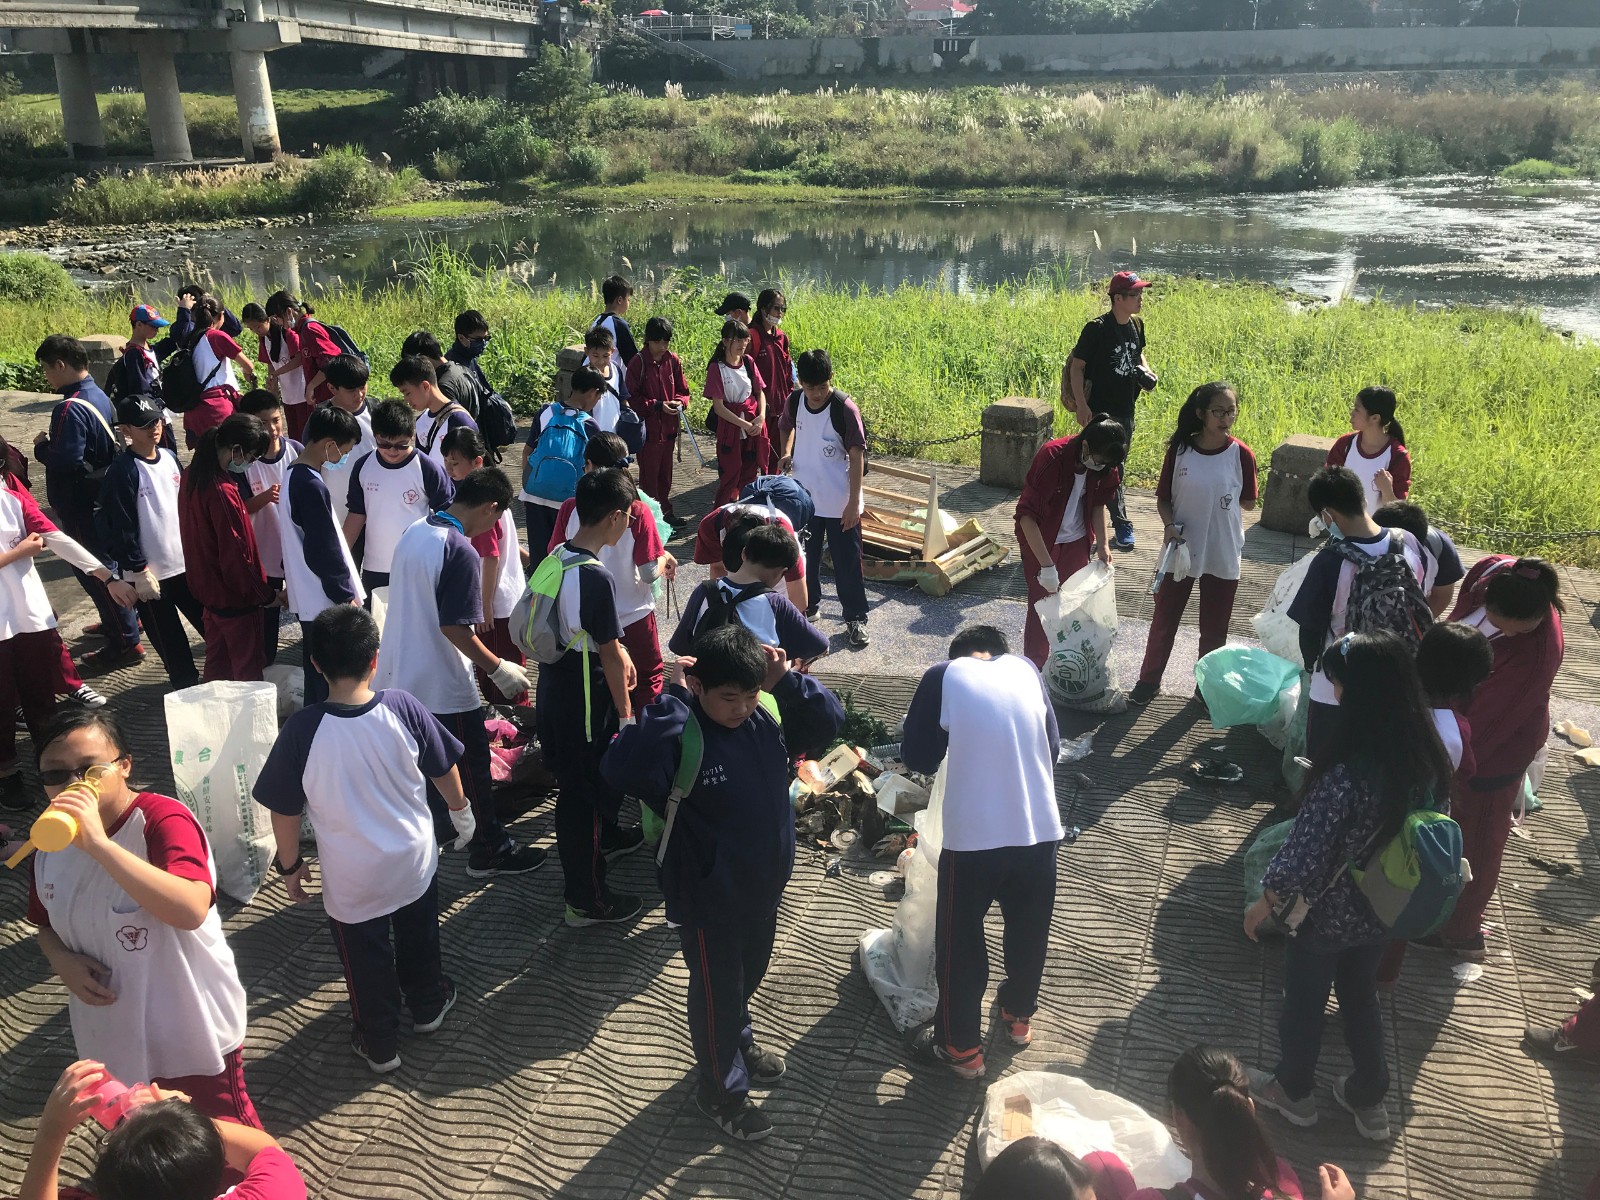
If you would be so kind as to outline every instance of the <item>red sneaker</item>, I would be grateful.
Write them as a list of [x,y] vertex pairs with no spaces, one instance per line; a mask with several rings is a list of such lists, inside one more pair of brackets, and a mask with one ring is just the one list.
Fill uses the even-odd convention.
[[917,1032],[910,1045],[917,1060],[943,1067],[961,1079],[971,1080],[982,1078],[985,1073],[985,1063],[981,1047],[965,1051],[959,1051],[939,1044],[932,1024]]
[[1000,1018],[1006,1029],[1007,1035],[1012,1044],[1018,1046],[1026,1046],[1031,1044],[1032,1037],[1030,1020],[1016,1017],[1010,1013],[1002,1006],[1000,1010]]

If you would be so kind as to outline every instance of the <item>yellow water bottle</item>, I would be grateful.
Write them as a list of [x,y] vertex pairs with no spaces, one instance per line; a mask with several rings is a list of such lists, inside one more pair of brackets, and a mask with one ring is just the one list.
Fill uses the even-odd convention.
[[[66,849],[78,836],[78,822],[69,814],[51,805],[33,821],[28,841],[5,863],[8,868],[16,868],[32,851],[56,852]],[[86,788],[98,799],[99,793],[98,782],[112,768],[104,765],[97,765],[86,769],[82,782],[73,784],[67,790]]]

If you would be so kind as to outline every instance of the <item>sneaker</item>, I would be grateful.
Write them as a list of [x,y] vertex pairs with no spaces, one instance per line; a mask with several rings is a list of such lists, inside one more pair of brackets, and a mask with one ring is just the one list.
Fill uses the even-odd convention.
[[1538,1029],[1529,1027],[1525,1032],[1522,1041],[1522,1049],[1532,1057],[1551,1062],[1556,1061],[1594,1064],[1600,1062],[1600,1053],[1584,1050],[1568,1040],[1560,1026]]
[[456,1004],[458,997],[458,991],[453,982],[446,980],[447,992],[442,1006],[436,1015],[430,1020],[423,1022],[416,1021],[414,1016],[413,1031],[418,1034],[430,1034],[438,1030],[442,1025],[445,1017]]
[[107,704],[106,698],[87,684],[82,684],[69,695],[71,700],[91,708],[101,708]]
[[813,604],[804,610],[803,615],[809,620],[813,621],[819,616],[820,610],[820,604]]
[[1387,1140],[1390,1136],[1390,1128],[1386,1109],[1381,1101],[1373,1105],[1359,1107],[1350,1103],[1345,1095],[1350,1076],[1346,1075],[1335,1080],[1332,1085],[1332,1091],[1336,1102],[1353,1116],[1358,1132],[1365,1138],[1376,1141]]
[[1468,939],[1449,939],[1438,933],[1415,939],[1411,944],[1426,949],[1444,951],[1468,962],[1482,963],[1486,961],[1486,944],[1482,933]]
[[1013,1045],[1021,1047],[1030,1045],[1032,1039],[1031,1020],[1014,1016],[1002,1006],[998,1009],[1001,1023],[1005,1026],[1008,1038]]
[[1127,694],[1127,702],[1130,707],[1141,707],[1149,703],[1158,694],[1159,684],[1140,680]]
[[985,1070],[984,1057],[981,1048],[963,1052],[953,1050],[938,1043],[934,1027],[930,1024],[921,1029],[912,1039],[911,1044],[913,1055],[917,1060],[944,1068],[962,1079],[969,1080],[984,1078]]
[[870,643],[870,638],[865,620],[856,620],[847,622],[847,639],[850,646],[857,649],[867,647]]
[[696,1103],[700,1111],[718,1125],[725,1135],[740,1141],[759,1141],[769,1136],[773,1128],[770,1119],[747,1095],[722,1103],[709,1101],[697,1092]]
[[1136,544],[1135,534],[1131,523],[1124,522],[1115,524],[1115,529],[1112,544],[1120,550],[1129,551],[1134,549]]
[[533,871],[545,864],[549,853],[544,849],[530,846],[520,847],[513,845],[481,863],[475,865],[470,860],[465,873],[472,878],[490,878],[505,875],[518,875]]
[[385,1074],[393,1072],[401,1067],[402,1061],[397,1052],[387,1060],[380,1060],[369,1054],[361,1042],[358,1034],[352,1034],[351,1048],[356,1055],[366,1061],[370,1069],[376,1074]]
[[745,1066],[752,1084],[758,1086],[770,1086],[786,1074],[786,1061],[783,1055],[753,1043],[741,1050]]
[[118,650],[109,647],[90,653],[83,658],[82,664],[88,673],[95,675],[105,674],[142,663],[144,658],[144,650],[142,645],[137,644]]
[[588,910],[580,909],[570,904],[566,905],[565,922],[569,927],[578,928],[607,923],[621,923],[632,919],[638,915],[642,908],[642,898],[637,895],[613,892],[607,905],[603,908]]
[[1247,1068],[1250,1095],[1257,1104],[1276,1112],[1294,1125],[1304,1128],[1311,1127],[1317,1123],[1319,1115],[1314,1095],[1309,1095],[1297,1101],[1289,1097],[1276,1077],[1255,1069]]
[[633,853],[641,847],[644,841],[644,835],[641,827],[637,825],[625,828],[613,826],[602,829],[600,840],[600,847],[605,861],[609,863]]
[[88,636],[102,636],[104,632],[103,623],[97,622],[84,627],[83,635]]

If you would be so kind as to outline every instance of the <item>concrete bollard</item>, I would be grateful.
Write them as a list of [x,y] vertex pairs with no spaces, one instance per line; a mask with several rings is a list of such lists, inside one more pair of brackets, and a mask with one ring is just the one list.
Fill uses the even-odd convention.
[[981,421],[980,483],[1020,491],[1035,456],[1052,435],[1055,406],[1048,401],[1019,397],[1007,397],[990,405],[983,411]]
[[122,354],[128,340],[126,335],[112,334],[85,335],[79,339],[88,351],[90,373],[100,387],[104,388],[109,371],[116,361]]
[[1278,532],[1304,534],[1312,514],[1306,496],[1309,478],[1323,466],[1334,443],[1333,438],[1297,434],[1290,436],[1272,452],[1259,523],[1265,528]]
[[567,346],[557,351],[556,395],[559,402],[566,402],[571,396],[571,381],[573,372],[584,364],[587,358],[586,352],[582,346]]

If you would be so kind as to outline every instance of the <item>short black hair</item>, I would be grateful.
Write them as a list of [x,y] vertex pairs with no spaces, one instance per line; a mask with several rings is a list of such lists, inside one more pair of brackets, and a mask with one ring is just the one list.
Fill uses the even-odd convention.
[[1467,701],[1479,684],[1488,678],[1493,666],[1493,649],[1487,637],[1478,629],[1460,622],[1435,622],[1423,636],[1416,654],[1416,666],[1420,682],[1430,702],[1441,705]]
[[817,349],[802,353],[794,362],[799,382],[804,385],[818,386],[831,382],[834,374],[830,356],[825,350]]
[[799,560],[799,546],[789,532],[779,524],[763,522],[749,530],[744,536],[741,548],[742,559],[756,566],[769,569],[781,568],[785,571],[791,571]]
[[188,1103],[174,1099],[138,1106],[106,1137],[93,1173],[94,1192],[102,1200],[146,1200],[157,1196],[165,1200],[212,1200],[220,1190],[226,1158],[221,1138],[213,1122]]
[[380,634],[376,620],[365,608],[350,604],[338,604],[325,609],[311,623],[306,632],[307,654],[324,677],[330,680],[361,680],[367,676],[380,647]]
[[251,302],[244,305],[240,313],[240,321],[260,321],[264,322],[268,320],[268,315],[262,305],[255,302]]
[[455,334],[459,337],[470,337],[474,334],[482,332],[487,333],[489,328],[486,318],[481,311],[474,309],[468,309],[459,314],[456,318],[454,324]]
[[1093,1200],[1095,1195],[1092,1173],[1079,1159],[1064,1147],[1041,1136],[1029,1135],[1007,1145],[980,1178],[971,1200],[1081,1200]]
[[331,437],[339,446],[359,442],[361,438],[361,426],[355,415],[328,403],[321,403],[313,408],[303,432],[304,443],[308,444]]
[[961,630],[952,640],[949,646],[948,657],[953,660],[970,656],[976,653],[987,653],[993,657],[998,657],[1009,653],[1009,643],[1003,632],[995,627],[987,625],[974,625]]
[[1307,500],[1313,513],[1326,509],[1350,518],[1366,512],[1366,494],[1361,479],[1345,466],[1325,466],[1312,475],[1307,486]]
[[444,357],[442,348],[436,336],[427,330],[417,330],[406,338],[401,349],[401,357],[421,357],[433,360],[440,360]]
[[614,467],[585,474],[578,480],[575,496],[575,507],[581,527],[591,527],[599,524],[615,512],[628,512],[639,494],[631,478],[623,471]]
[[579,366],[573,370],[571,381],[571,392],[594,392],[602,390],[605,385],[605,380],[596,372],[587,366]]
[[61,704],[45,723],[34,741],[35,763],[52,744],[82,729],[98,728],[122,758],[130,753],[130,743],[117,717],[105,707],[95,708],[73,702]]
[[87,370],[89,359],[87,349],[83,343],[70,335],[62,334],[53,334],[46,337],[40,344],[35,353],[35,359],[39,364],[62,363],[76,370]]
[[441,455],[457,454],[471,460],[487,457],[487,446],[480,432],[472,427],[462,424],[454,427],[445,435],[441,447]]
[[416,413],[404,400],[391,399],[378,404],[372,411],[372,431],[375,437],[379,435],[390,437],[411,437],[415,435]]
[[710,689],[731,685],[747,691],[758,690],[766,677],[767,659],[756,636],[739,622],[730,622],[701,634],[694,639],[690,651],[696,662],[686,671],[699,681],[703,688]]
[[1380,506],[1372,514],[1375,523],[1385,528],[1398,528],[1410,533],[1420,542],[1426,542],[1430,525],[1426,514],[1419,504],[1407,500],[1398,500]]
[[501,512],[509,507],[513,494],[512,484],[498,468],[481,467],[474,470],[455,484],[454,503],[470,508],[493,502]]
[[259,415],[283,409],[283,402],[279,396],[264,388],[255,388],[244,393],[236,404],[236,410],[253,415]]
[[601,287],[603,301],[608,306],[618,299],[632,295],[634,288],[630,281],[621,275],[613,275],[603,281]]
[[657,341],[670,343],[674,335],[674,326],[670,319],[664,316],[652,316],[645,324],[643,337],[645,342]]
[[730,573],[739,570],[743,563],[743,550],[749,536],[757,527],[767,524],[767,518],[759,512],[746,508],[740,508],[725,516],[721,531],[721,548],[723,567]]
[[584,344],[586,348],[614,348],[616,341],[615,336],[609,328],[603,325],[596,325],[588,329],[584,336]]
[[187,296],[199,299],[203,297],[207,294],[205,288],[197,283],[191,282],[187,282],[181,285],[176,294],[179,298]]
[[324,377],[331,387],[343,389],[357,389],[367,385],[370,379],[370,369],[367,362],[358,356],[349,354],[341,354],[330,360],[324,368]]
[[402,357],[391,370],[389,377],[390,383],[397,388],[407,385],[426,384],[437,386],[437,368],[432,360],[418,356]]
[[629,457],[628,448],[622,438],[614,432],[602,432],[591,437],[585,447],[584,458],[585,462],[601,469],[613,467]]

